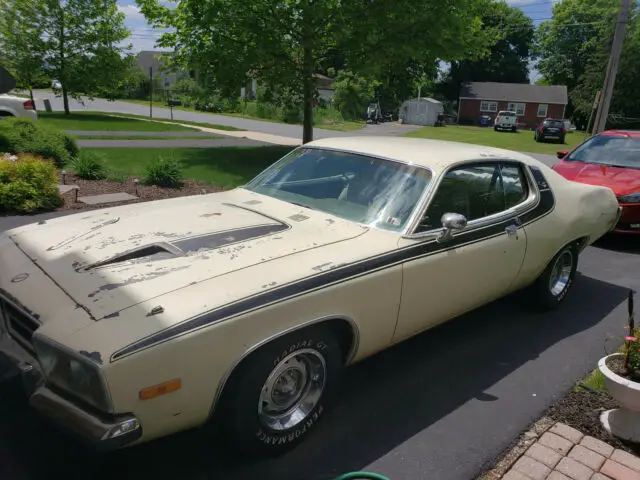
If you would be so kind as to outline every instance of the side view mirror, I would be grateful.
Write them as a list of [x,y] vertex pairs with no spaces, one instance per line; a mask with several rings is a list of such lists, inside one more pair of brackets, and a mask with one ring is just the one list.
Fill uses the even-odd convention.
[[450,241],[453,237],[454,231],[459,231],[463,229],[467,226],[467,220],[465,216],[457,213],[446,213],[441,217],[441,221],[443,228],[441,233],[436,240],[440,243]]
[[557,158],[559,159],[563,159],[569,152],[566,150],[558,150],[557,153]]

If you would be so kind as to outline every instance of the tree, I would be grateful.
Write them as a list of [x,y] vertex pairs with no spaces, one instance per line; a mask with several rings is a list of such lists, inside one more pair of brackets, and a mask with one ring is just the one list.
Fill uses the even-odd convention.
[[254,0],[219,0],[208,2],[197,0],[181,0],[173,10],[154,0],[136,0],[143,14],[156,27],[174,28],[174,33],[162,35],[159,45],[176,49],[175,60],[186,66],[195,60],[202,70],[214,76],[220,87],[237,91],[249,71],[266,84],[298,89],[303,100],[303,142],[311,141],[313,134],[313,102],[316,91],[313,74],[324,65],[328,69],[326,57],[340,51],[348,70],[373,78],[389,64],[389,59],[399,62],[419,58],[455,60],[482,53],[494,39],[493,32],[481,28],[477,13],[488,4],[488,0]]
[[499,31],[499,37],[488,54],[482,58],[452,62],[443,80],[438,87],[439,92],[447,99],[452,101],[457,100],[462,83],[475,81],[482,82],[529,83],[528,64],[535,31],[532,20],[523,13],[520,9],[508,6],[505,2],[494,2],[489,5],[481,16],[483,26]]
[[[538,59],[537,68],[551,85],[566,85],[570,95],[570,101],[566,112],[569,117],[574,117],[573,92],[579,84],[590,61],[600,53],[610,51],[610,43],[613,33],[615,17],[619,8],[619,0],[563,0],[553,7],[553,19],[540,24],[536,33],[536,45],[533,52]],[[581,123],[583,119],[574,119]],[[602,66],[606,68],[606,60]]]
[[34,101],[32,89],[44,80],[44,68],[45,42],[43,29],[39,22],[42,10],[42,4],[26,0],[0,0],[0,42],[1,60],[4,65],[12,74],[16,80],[17,87],[28,89],[32,101]]
[[[628,24],[619,66],[610,109],[612,113],[608,120],[609,126],[624,127],[628,128],[632,126],[636,129],[640,124],[640,95],[637,89],[637,83],[640,76],[640,17],[637,8],[633,8]],[[585,125],[592,111],[595,96],[597,91],[602,89],[610,50],[607,43],[601,45],[586,63],[584,70],[570,96],[573,107],[573,115],[579,124]]]
[[52,78],[58,79],[62,86],[62,94],[65,113],[70,114],[68,97],[80,99],[81,95],[91,96],[102,87],[116,84],[128,71],[130,59],[126,55],[131,46],[122,47],[118,46],[131,34],[124,25],[124,15],[117,10],[117,0],[42,0],[43,10],[38,20],[43,27],[46,37],[46,70]]

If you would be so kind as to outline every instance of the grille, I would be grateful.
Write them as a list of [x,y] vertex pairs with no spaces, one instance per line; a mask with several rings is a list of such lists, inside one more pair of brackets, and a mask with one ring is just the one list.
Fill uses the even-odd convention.
[[0,321],[3,322],[6,329],[11,336],[16,341],[29,350],[32,351],[31,341],[33,334],[41,324],[36,319],[21,307],[14,301],[9,299],[4,296],[0,295]]

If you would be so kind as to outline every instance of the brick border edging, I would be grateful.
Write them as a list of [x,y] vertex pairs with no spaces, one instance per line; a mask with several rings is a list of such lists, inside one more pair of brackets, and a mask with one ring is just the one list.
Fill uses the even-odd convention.
[[499,480],[508,472],[515,463],[529,448],[533,444],[549,429],[557,422],[546,416],[536,421],[529,429],[519,436],[514,445],[507,448],[505,453],[501,454],[500,459],[491,469],[480,474],[476,480]]

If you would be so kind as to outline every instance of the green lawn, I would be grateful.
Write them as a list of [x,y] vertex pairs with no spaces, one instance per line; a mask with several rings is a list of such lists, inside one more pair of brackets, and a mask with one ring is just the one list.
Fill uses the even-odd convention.
[[211,140],[224,138],[222,136],[213,134],[198,136],[189,136],[176,134],[157,136],[159,135],[120,135],[116,132],[112,135],[99,135],[91,134],[90,131],[86,134],[76,134],[75,138],[79,140],[88,140],[92,139],[105,140]]
[[522,152],[539,153],[555,155],[558,150],[570,150],[576,146],[584,140],[584,132],[573,132],[566,135],[565,144],[553,143],[538,143],[533,140],[533,131],[521,130],[516,133],[508,132],[496,132],[490,127],[484,127],[451,125],[443,127],[425,127],[405,135],[409,137],[425,138],[469,143],[507,149]]
[[223,187],[233,187],[244,184],[265,168],[273,163],[290,151],[292,147],[274,146],[266,147],[239,147],[195,148],[156,149],[134,148],[88,148],[82,149],[101,153],[106,159],[108,167],[116,176],[129,175],[143,177],[145,173],[145,167],[158,157],[173,158],[182,162],[184,178],[212,184]]
[[38,112],[39,122],[45,123],[54,126],[63,130],[89,130],[108,131],[112,130],[119,131],[173,131],[178,132],[183,131],[193,131],[193,129],[178,125],[144,121],[133,118],[124,118],[111,116],[104,113],[92,112],[73,112],[69,115],[66,115],[62,112]]

